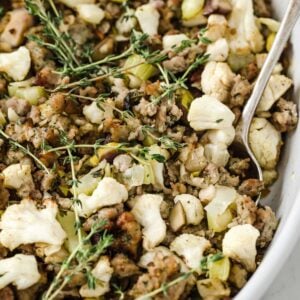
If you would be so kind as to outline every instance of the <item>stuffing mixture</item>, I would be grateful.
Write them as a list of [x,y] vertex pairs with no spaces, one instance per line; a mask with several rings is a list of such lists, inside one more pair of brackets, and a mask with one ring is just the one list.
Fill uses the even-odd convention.
[[286,133],[294,130],[298,119],[296,106],[291,100],[292,80],[286,76],[288,63],[285,54],[275,68],[259,105],[250,130],[250,144],[263,170],[264,182],[259,181],[251,172],[251,163],[249,157],[241,157],[232,145],[241,113],[274,40],[280,24],[272,18],[270,0],[11,0],[0,2],[0,231],[0,300],[103,299],[138,300],[181,299],[230,300],[237,294],[258,267],[278,225],[278,220],[270,207],[256,204],[257,197],[268,190],[278,175],[276,170]]

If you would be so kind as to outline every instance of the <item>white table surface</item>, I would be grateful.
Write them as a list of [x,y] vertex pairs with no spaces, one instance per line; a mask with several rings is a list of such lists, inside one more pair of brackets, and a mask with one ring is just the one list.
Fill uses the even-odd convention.
[[267,293],[261,300],[300,300],[300,239],[297,245],[292,254],[279,274]]

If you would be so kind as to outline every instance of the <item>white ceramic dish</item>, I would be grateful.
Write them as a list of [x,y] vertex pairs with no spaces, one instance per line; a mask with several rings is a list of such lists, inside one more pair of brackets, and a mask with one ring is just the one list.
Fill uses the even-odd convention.
[[[300,125],[297,130],[289,136],[281,159],[280,172],[280,177],[273,189],[270,199],[267,200],[269,205],[275,209],[280,220],[280,225],[274,238],[263,261],[255,273],[241,292],[237,296],[234,300],[256,300],[263,299],[263,296],[289,256],[295,245],[300,234],[300,159],[299,155],[300,151]],[[294,100],[300,106],[300,21],[298,21],[294,30],[291,40],[291,67],[289,72],[294,81]],[[272,0],[275,14],[279,19],[283,16],[285,10],[288,4],[289,0]]]

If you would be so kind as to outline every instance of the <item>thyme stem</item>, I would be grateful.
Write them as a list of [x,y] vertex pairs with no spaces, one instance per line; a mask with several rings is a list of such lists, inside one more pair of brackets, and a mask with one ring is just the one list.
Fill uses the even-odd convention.
[[[63,289],[73,276],[89,266],[89,263],[93,261],[101,255],[112,243],[113,239],[111,235],[108,235],[104,232],[98,244],[89,248],[85,246],[90,242],[91,237],[97,232],[103,228],[104,222],[99,223],[95,225],[87,236],[79,242],[77,246],[72,252],[67,259],[62,265],[59,271],[46,292],[42,298],[44,300],[54,300]],[[74,269],[72,269],[70,273],[62,279],[62,277],[64,274],[70,267],[72,260],[77,258],[78,263]]]
[[76,73],[80,72],[85,71],[94,67],[108,63],[110,63],[119,60],[128,56],[132,54],[133,52],[133,51],[132,47],[129,47],[126,51],[119,55],[112,56],[108,56],[105,58],[101,60],[88,64],[75,68],[72,70]]
[[[100,75],[89,79],[85,78],[82,79],[68,84],[62,85],[59,86],[52,90],[49,91],[52,92],[56,92],[58,91],[76,87],[80,86],[83,83],[88,82],[90,83],[104,79],[110,76],[113,76],[116,72],[117,71],[112,71],[105,74]],[[118,73],[127,71],[143,64],[145,63],[143,62],[141,62],[134,65],[124,68],[124,67],[119,69],[118,72]]]
[[177,278],[163,285],[159,288],[151,292],[136,298],[136,300],[148,300],[152,298],[154,296],[158,294],[166,291],[171,287],[186,279],[194,273],[196,271],[193,269],[183,274]]
[[[67,150],[70,162],[72,179],[72,189],[73,199],[76,201],[73,201],[73,206],[75,217],[76,224],[78,224],[80,223],[80,219],[78,211],[77,201],[78,197],[77,187],[78,183],[75,172],[74,161],[74,160],[73,156],[71,152],[71,148],[69,147]],[[77,226],[76,230],[78,235],[78,240],[80,244],[82,240],[82,234],[80,228]]]

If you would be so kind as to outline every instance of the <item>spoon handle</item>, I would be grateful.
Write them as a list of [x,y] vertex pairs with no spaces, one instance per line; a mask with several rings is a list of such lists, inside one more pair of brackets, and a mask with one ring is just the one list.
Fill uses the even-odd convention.
[[267,84],[275,66],[279,59],[284,49],[292,31],[297,20],[300,15],[300,0],[290,0],[289,4],[283,19],[279,30],[277,34],[270,52],[261,70],[255,85],[251,96],[245,106],[241,118],[242,124],[241,133],[241,137],[246,145],[248,145],[248,137],[249,129],[257,107],[262,96],[265,88]]

